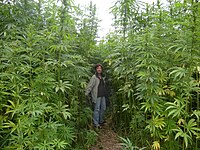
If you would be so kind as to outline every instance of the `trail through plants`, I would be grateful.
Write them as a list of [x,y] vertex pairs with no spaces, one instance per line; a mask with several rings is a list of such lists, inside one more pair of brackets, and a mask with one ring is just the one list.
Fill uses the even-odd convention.
[[119,138],[117,134],[116,134],[112,128],[112,124],[111,122],[107,120],[107,121],[103,127],[101,127],[103,128],[98,130],[98,138],[97,143],[93,146],[92,146],[90,150],[121,150],[122,148],[120,144]]

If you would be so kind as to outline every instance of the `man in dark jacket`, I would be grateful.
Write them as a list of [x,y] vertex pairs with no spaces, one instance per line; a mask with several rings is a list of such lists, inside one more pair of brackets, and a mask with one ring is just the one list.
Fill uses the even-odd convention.
[[99,128],[101,128],[101,126],[104,122],[104,115],[106,108],[106,98],[105,100],[106,94],[105,79],[103,78],[102,73],[103,68],[101,64],[97,64],[95,67],[95,73],[91,78],[89,83],[86,89],[85,95],[88,96],[90,92],[92,97],[92,101],[94,104],[94,108],[93,121],[94,127]]

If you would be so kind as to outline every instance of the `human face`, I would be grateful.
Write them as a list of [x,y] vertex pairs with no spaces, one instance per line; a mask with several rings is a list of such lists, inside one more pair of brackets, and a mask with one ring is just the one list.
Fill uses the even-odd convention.
[[100,74],[102,73],[102,67],[100,66],[99,65],[96,69],[97,73]]

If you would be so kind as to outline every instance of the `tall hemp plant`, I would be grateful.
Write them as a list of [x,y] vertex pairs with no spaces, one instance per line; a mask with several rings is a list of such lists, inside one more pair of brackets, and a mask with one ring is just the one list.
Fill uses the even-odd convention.
[[[56,90],[56,83],[55,76],[45,66],[45,59],[44,55],[48,56],[48,52],[40,51],[48,47],[42,44],[47,42],[43,35],[45,30],[36,31],[34,21],[37,17],[30,19],[29,13],[30,9],[34,12],[34,10],[30,8],[30,3],[36,5],[36,2],[23,1],[11,4],[9,3],[2,3],[3,7],[11,7],[11,11],[13,9],[19,10],[17,12],[13,12],[7,15],[11,18],[13,17],[22,10],[24,13],[24,17],[27,17],[29,22],[26,22],[22,25],[13,18],[12,27],[5,25],[4,28],[5,29],[1,39],[3,43],[1,47],[3,51],[3,56],[1,56],[2,66],[1,80],[2,82],[2,95],[4,98],[4,102],[2,103],[2,109],[1,113],[3,114],[1,133],[7,136],[2,136],[1,141],[1,147],[5,149],[32,149],[36,148],[40,149],[47,148],[63,149],[70,146],[74,137],[74,132],[71,127],[66,126],[63,121],[68,120],[71,116],[71,114],[67,108],[67,105],[61,103],[55,104],[51,103]],[[37,16],[37,12],[35,12],[35,16]],[[65,137],[67,133],[69,137]],[[18,20],[23,19],[19,17]]]
[[[72,1],[66,0],[62,1],[59,5],[54,1],[27,1],[0,1],[1,13],[0,46],[2,54],[0,57],[1,66],[0,83],[0,109],[1,107],[0,116],[0,130],[1,134],[0,139],[0,147],[3,149],[72,149],[77,147],[79,131],[82,127],[77,121],[83,116],[87,116],[84,123],[84,127],[89,123],[91,111],[88,109],[81,109],[78,111],[80,101],[83,101],[83,90],[88,74],[86,59],[78,53],[78,47],[74,41],[78,41],[78,36],[75,19],[73,15],[76,11]],[[84,132],[89,136],[96,136],[95,132],[89,131]],[[89,141],[81,144],[81,148],[93,143]],[[86,137],[83,135],[84,141],[87,141]]]
[[[150,5],[139,5],[139,9],[133,9],[138,11],[133,12],[134,15],[130,15],[130,17],[117,19],[115,28],[119,28],[123,34],[126,28],[126,34],[120,35],[118,31],[114,33],[120,37],[113,41],[116,44],[113,51],[106,60],[113,69],[114,84],[116,88],[117,96],[123,90],[128,96],[119,96],[115,97],[117,105],[115,115],[119,118],[117,121],[118,127],[123,126],[127,134],[132,139],[133,143],[141,147],[146,146],[156,149],[194,149],[199,147],[198,143],[199,131],[199,74],[198,70],[199,54],[199,44],[197,36],[199,33],[199,28],[197,24],[199,21],[199,3],[196,1],[169,1],[169,6],[164,6],[159,1]],[[118,9],[129,5],[125,2],[133,3],[136,1],[118,1],[119,6],[115,5],[113,8],[115,19],[119,13],[127,13],[126,9]],[[119,23],[123,20],[128,20],[124,28],[121,28],[122,24]],[[152,138],[145,137],[145,134],[150,134]],[[126,113],[126,117],[121,116]],[[122,52],[126,51],[124,56]],[[118,41],[123,40],[123,43]]]
[[[132,87],[134,83],[130,81],[135,79],[132,75],[135,71],[125,69],[135,65],[132,63],[130,63],[130,60],[134,54],[134,52],[130,52],[130,44],[128,40],[128,32],[131,27],[130,21],[132,20],[131,16],[138,12],[138,6],[136,2],[136,1],[125,0],[121,1],[120,0],[115,3],[115,6],[112,7],[112,11],[115,17],[115,29],[116,33],[114,43],[112,49],[113,53],[110,54],[108,59],[106,60],[108,64],[112,64],[112,69],[111,73],[113,73],[113,77],[117,80],[113,80],[113,86],[118,87],[120,90],[117,89],[117,98],[118,96],[121,101],[117,101],[114,105],[114,109],[117,113],[119,109],[122,110],[121,106],[123,105],[125,108],[126,104],[129,104],[131,109],[130,113],[132,113],[134,108],[132,106],[133,99],[132,95],[133,91]],[[120,114],[119,112],[116,117],[121,119],[119,120],[123,120],[125,119],[126,120],[121,122],[125,123],[120,125],[122,132],[122,130],[126,132],[126,128],[129,123],[131,117],[125,113]],[[116,123],[120,123],[117,121],[116,119]]]

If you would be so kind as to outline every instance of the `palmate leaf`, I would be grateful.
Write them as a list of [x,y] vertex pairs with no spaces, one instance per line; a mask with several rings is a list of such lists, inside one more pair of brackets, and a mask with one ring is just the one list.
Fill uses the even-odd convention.
[[121,144],[120,142],[121,147],[122,145],[124,149],[125,148],[127,150],[133,150],[134,148],[133,143],[129,140],[131,139],[127,138],[119,137],[122,142]]
[[71,144],[71,143],[76,137],[77,139],[76,135],[77,136],[75,133],[74,128],[67,126],[61,126],[58,131],[56,131],[58,135],[59,138],[61,139],[65,139],[66,142],[70,144]]
[[57,121],[52,121],[50,118],[49,122],[46,122],[40,125],[39,128],[42,129],[48,129],[46,128],[51,129],[53,130],[58,128],[64,125],[62,124]]
[[159,141],[154,141],[152,147],[154,150],[160,150],[160,145]]
[[61,101],[59,101],[58,104],[56,104],[52,103],[53,107],[52,108],[52,113],[51,114],[55,117],[59,117],[61,114],[64,118],[65,119],[70,119],[72,114],[68,111],[70,111],[70,109],[68,109],[68,105],[63,105]]
[[65,149],[66,145],[70,145],[66,142],[64,141],[62,141],[59,139],[55,139],[51,142],[49,143],[53,146],[51,147],[54,147],[54,149]]
[[197,110],[193,111],[193,112],[191,116],[195,115],[198,120],[199,120],[200,114],[200,110]]
[[127,138],[119,137],[122,142],[122,143],[119,144],[123,147],[122,150],[143,150],[147,148],[145,147],[139,148],[138,146],[134,146],[132,142],[131,142],[129,138]]
[[15,104],[13,101],[9,100],[7,101],[12,105],[2,105],[7,108],[7,110],[5,114],[10,114],[11,112],[11,118],[13,118],[15,114],[22,113],[23,115],[24,111],[24,107],[25,108],[24,104],[24,100],[23,103],[20,103],[19,100],[19,98],[16,102]]
[[62,66],[66,67],[71,66],[76,67],[73,61],[71,60],[67,60],[63,62],[61,62],[61,68]]
[[51,142],[47,142],[45,139],[43,142],[39,143],[38,142],[36,146],[34,146],[34,149],[43,150],[54,150],[53,146],[51,146]]
[[172,130],[177,131],[177,133],[175,137],[176,140],[178,137],[182,137],[186,146],[187,147],[190,141],[191,144],[192,140],[192,136],[195,135],[198,137],[198,133],[196,132],[200,131],[200,130],[197,126],[197,122],[196,124],[195,119],[190,119],[188,123],[184,121],[183,124],[185,124],[180,126],[183,126],[185,130],[183,131],[181,128],[175,129]]
[[169,73],[170,76],[174,75],[174,80],[180,79],[186,76],[188,72],[185,68],[179,67],[174,67],[174,70]]
[[145,109],[145,112],[150,111],[152,107],[152,105],[147,101],[140,104],[142,104],[141,110],[142,109],[146,108]]
[[[177,44],[174,45],[168,48],[168,50],[175,49],[174,52],[175,53],[179,52],[177,51],[182,51],[186,50],[186,47],[182,44],[177,43]],[[184,39],[183,41],[177,41],[175,42],[185,43]]]
[[9,120],[7,121],[9,122],[3,123],[3,128],[11,128],[10,134],[11,133],[13,133],[18,127],[16,124]]
[[68,88],[69,91],[70,90],[72,86],[69,82],[70,81],[64,81],[64,83],[61,79],[60,81],[56,83],[55,90],[57,93],[59,90],[62,91],[64,94]]
[[[38,117],[44,115],[45,112],[50,112],[51,108],[47,103],[42,103],[38,101],[34,102],[32,102],[27,104],[27,108],[26,110],[28,115],[32,116],[33,117]],[[39,98],[38,100],[40,100]]]
[[158,118],[158,116],[153,120],[154,122],[155,127],[160,128],[162,131],[163,127],[165,127],[166,123],[164,122],[164,118]]
[[123,110],[121,111],[127,111],[129,108],[130,110],[130,108],[129,104],[123,104],[122,106]]
[[195,131],[200,131],[200,128],[197,127],[197,122],[196,124],[195,119],[191,119],[190,121],[189,119],[189,122],[184,124],[184,126],[191,137],[193,132],[194,135],[197,135],[197,132]]
[[177,133],[175,136],[175,140],[179,137],[183,137],[185,145],[186,145],[186,149],[189,143],[187,142],[192,142],[192,137],[185,132],[180,128],[177,129],[175,129],[173,130],[178,132]]
[[177,117],[179,117],[185,113],[185,110],[184,109],[186,104],[181,100],[183,99],[178,99],[176,97],[174,103],[170,102],[164,103],[169,106],[165,109],[168,110],[169,110],[168,116],[174,115],[172,117],[172,118]]
[[188,141],[192,142],[192,139],[188,134],[184,133],[183,132],[182,136],[184,140],[186,147],[187,149],[188,145]]
[[137,77],[138,77],[142,78],[140,79],[148,77],[149,75],[150,74],[146,71],[141,71],[137,73]]
[[153,116],[151,120],[148,121],[148,125],[144,128],[147,129],[149,129],[150,132],[152,137],[157,137],[161,139],[164,138],[163,133],[161,132],[166,125],[166,124],[164,120],[164,118],[160,118],[160,116],[156,116],[156,117]]
[[177,109],[178,108],[171,109],[171,110],[168,115],[169,116],[173,114],[172,118],[177,117],[175,116],[179,117],[181,115],[182,111],[185,107],[186,106],[181,106],[181,107]]
[[165,126],[167,124],[165,123],[164,118],[159,118],[159,116],[154,117],[154,115],[150,121],[149,120],[149,125],[146,126],[146,128],[150,129],[150,131],[154,133],[157,127],[158,128],[162,130]]

